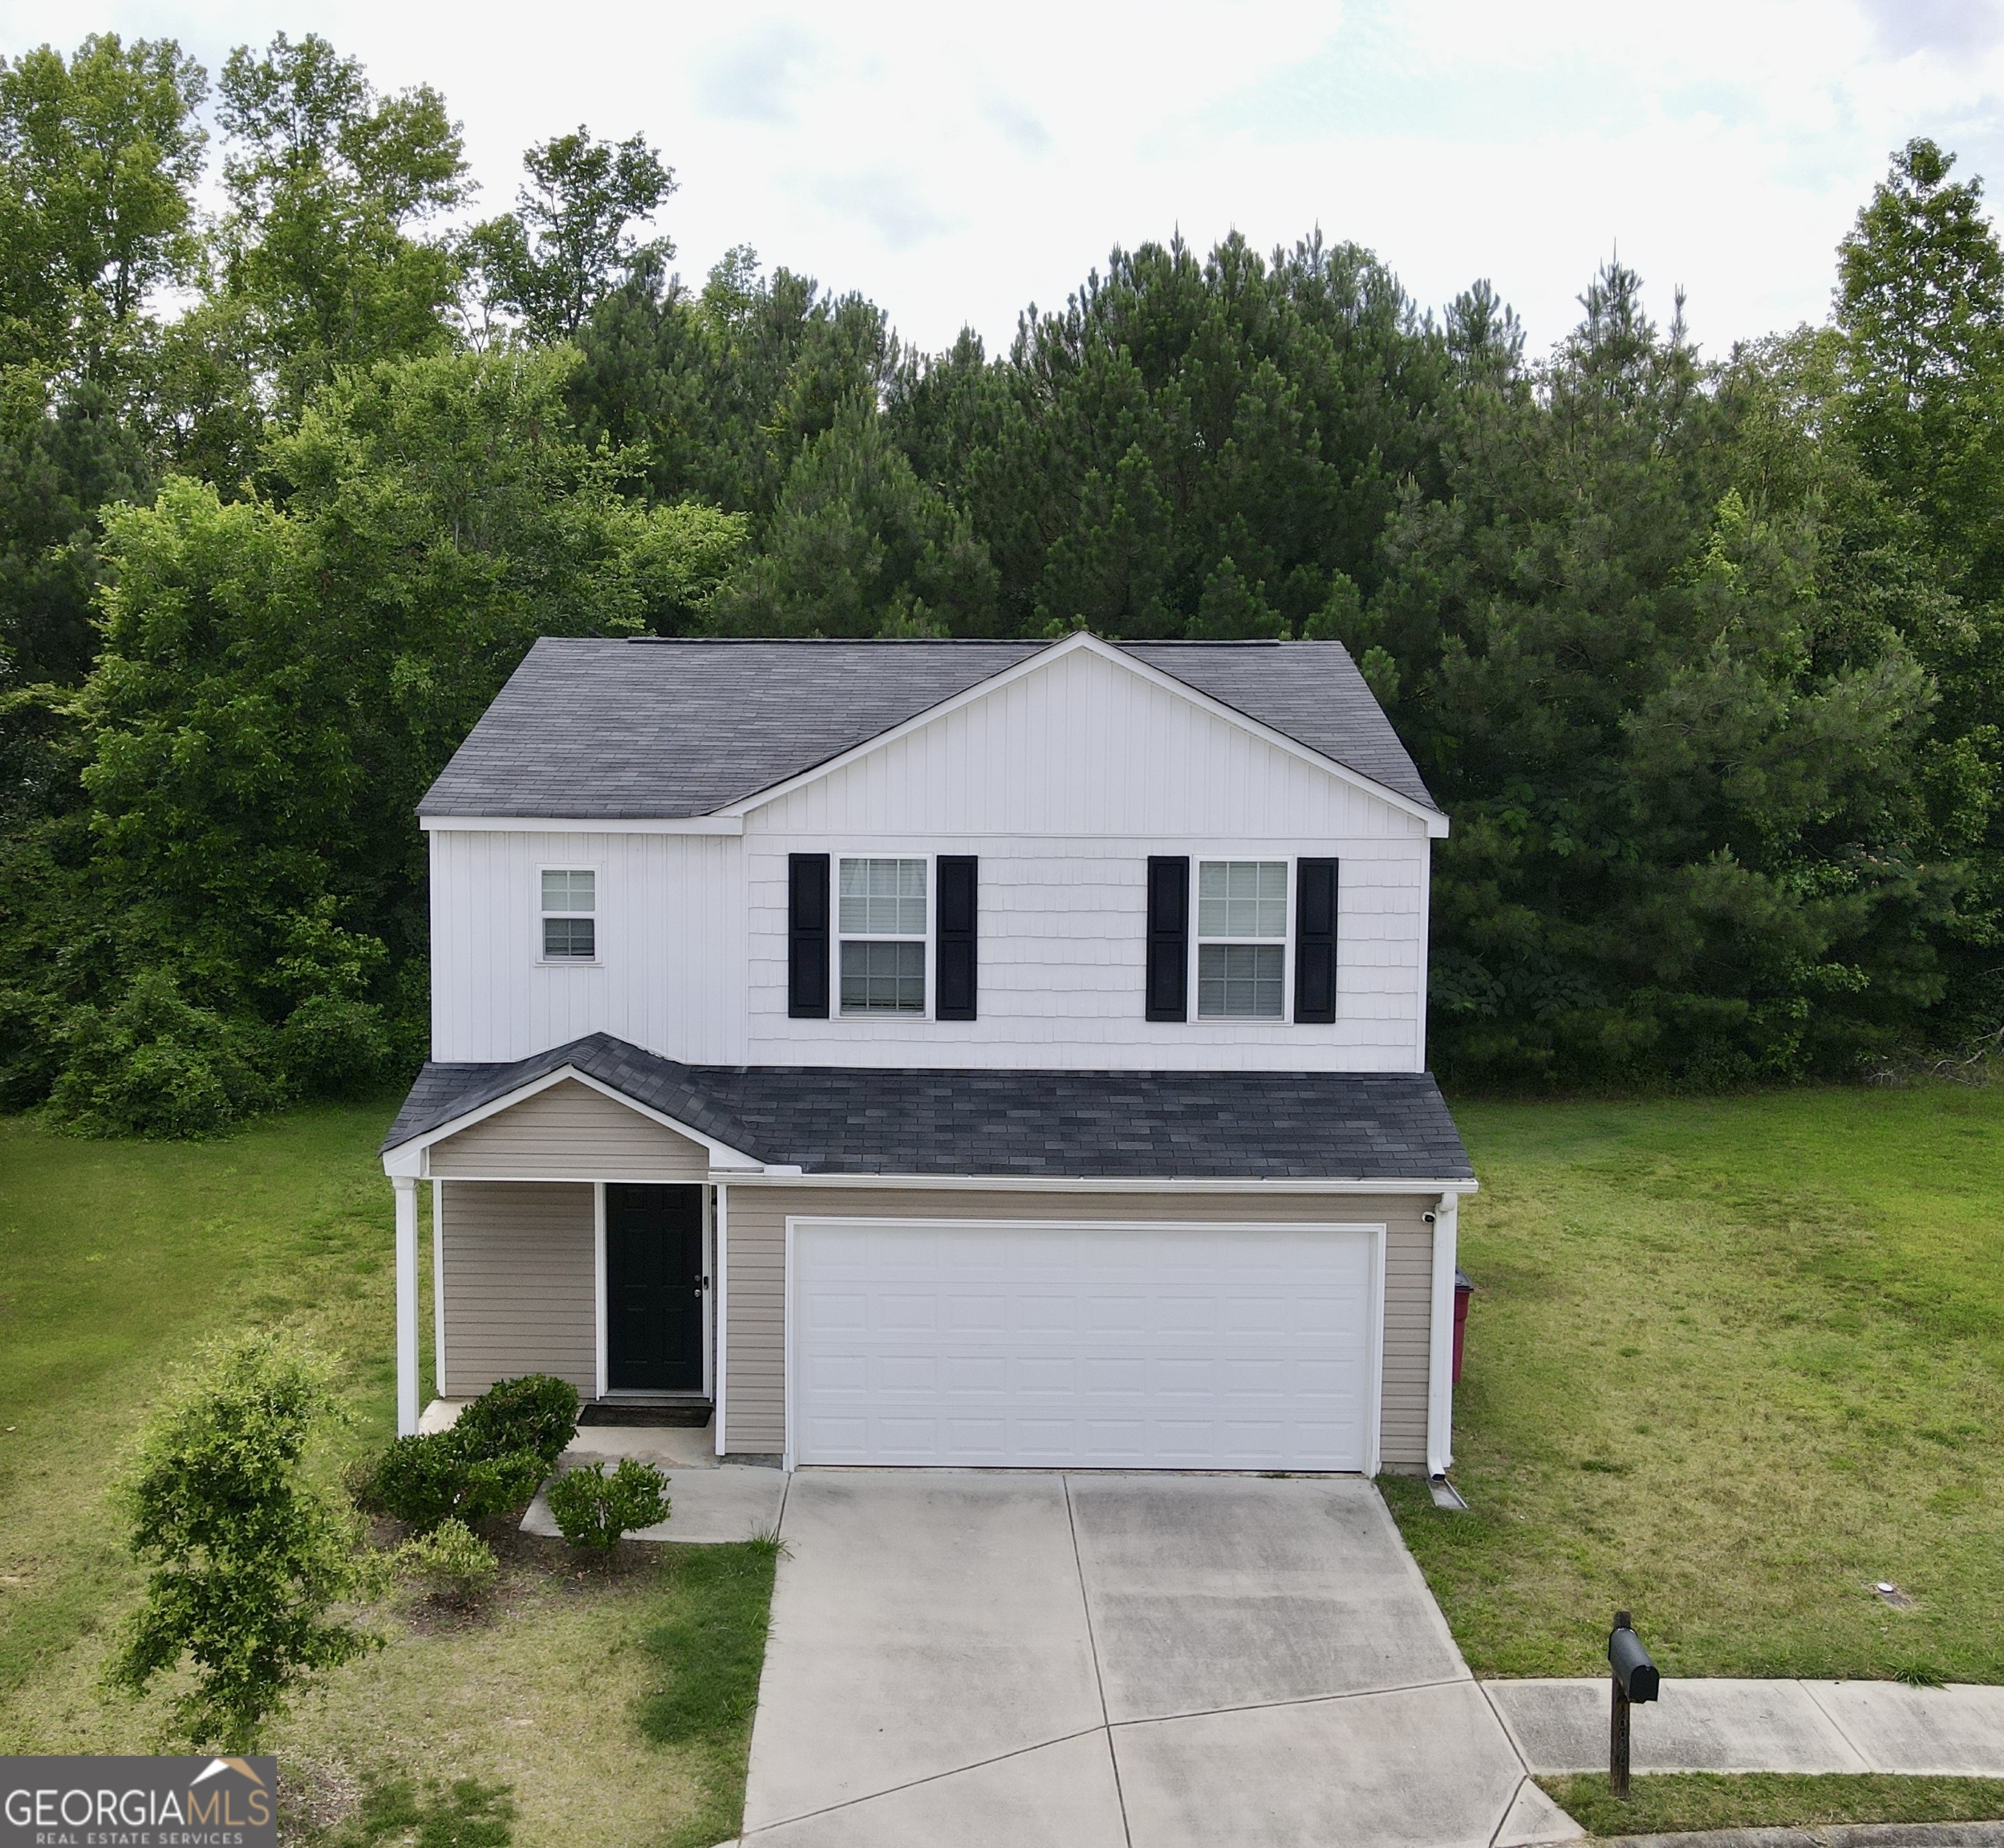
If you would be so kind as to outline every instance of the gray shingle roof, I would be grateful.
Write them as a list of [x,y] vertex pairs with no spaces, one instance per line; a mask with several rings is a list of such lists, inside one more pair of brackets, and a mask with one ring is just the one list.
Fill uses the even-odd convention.
[[[419,805],[423,816],[661,820],[704,815],[812,768],[1011,667],[1050,644],[1037,642],[619,640],[546,638],[538,641]],[[1122,644],[1130,654],[1287,736],[1414,800],[1434,806],[1415,767],[1341,644],[1327,642]]]
[[1113,1072],[692,1066],[663,1059],[601,1033],[509,1064],[427,1064],[383,1145],[391,1149],[568,1065],[761,1162],[798,1165],[809,1173],[1152,1178],[1276,1178],[1450,1181],[1473,1177],[1466,1153],[1430,1073]]

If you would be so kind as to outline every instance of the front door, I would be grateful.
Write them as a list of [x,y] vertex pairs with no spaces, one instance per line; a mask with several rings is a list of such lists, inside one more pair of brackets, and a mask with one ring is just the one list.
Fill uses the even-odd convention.
[[703,1189],[695,1185],[606,1185],[606,1238],[609,1387],[613,1390],[700,1393],[704,1389]]

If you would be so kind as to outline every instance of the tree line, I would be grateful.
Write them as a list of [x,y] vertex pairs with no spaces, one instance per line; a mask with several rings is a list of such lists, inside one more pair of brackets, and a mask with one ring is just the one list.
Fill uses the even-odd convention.
[[[2004,1026],[2004,261],[1976,181],[1926,140],[1901,149],[1838,250],[1829,319],[1705,357],[1617,263],[1590,279],[1575,329],[1541,355],[1488,283],[1426,311],[1369,251],[1315,236],[1264,257],[1235,236],[1202,256],[1178,241],[1118,250],[1055,312],[1028,307],[1007,351],[910,350],[878,306],[734,249],[694,286],[655,225],[675,180],[647,144],[565,132],[528,150],[513,209],[477,221],[458,126],[428,87],[387,96],[324,39],[279,36],[207,73],[172,43],[99,36],[0,62],[0,1100],[99,1132],[199,1133],[293,1096],[366,1089],[411,1069],[426,1041],[426,866],[413,804],[536,635],[656,634],[1338,638],[1358,660],[1455,826],[1436,853],[1430,1043],[1435,1068],[1460,1084],[1730,1084],[1855,1074]],[[218,156],[221,209],[204,213],[197,188]]]

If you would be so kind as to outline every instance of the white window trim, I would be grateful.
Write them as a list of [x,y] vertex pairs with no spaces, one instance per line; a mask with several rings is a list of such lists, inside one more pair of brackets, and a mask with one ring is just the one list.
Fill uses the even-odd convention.
[[[538,862],[534,871],[533,897],[535,967],[547,969],[590,969],[603,967],[603,945],[602,927],[605,918],[603,872],[597,863],[569,860]],[[592,913],[545,913],[542,906],[542,875],[548,871],[590,873],[593,877],[594,905]],[[581,917],[587,915],[594,920],[594,954],[590,958],[550,958],[543,954],[545,917]]]
[[[1194,851],[1190,853],[1189,938],[1187,971],[1188,1023],[1206,1027],[1280,1028],[1293,1027],[1298,855],[1234,847],[1229,850]],[[1251,861],[1285,865],[1285,928],[1280,938],[1203,938],[1199,930],[1201,869],[1205,863]],[[1278,1015],[1203,1015],[1201,1011],[1199,974],[1203,943],[1279,946],[1282,952],[1282,1007]]]
[[[915,852],[903,849],[831,849],[830,905],[832,917],[831,1020],[869,1025],[930,1023],[935,1018],[935,936],[937,926],[936,854],[930,850]],[[840,924],[840,886],[842,862],[851,859],[882,859],[921,861],[925,868],[926,931],[923,938],[845,933]],[[924,1007],[918,1012],[848,1012],[842,1008],[841,997],[842,945],[851,942],[923,942]]]

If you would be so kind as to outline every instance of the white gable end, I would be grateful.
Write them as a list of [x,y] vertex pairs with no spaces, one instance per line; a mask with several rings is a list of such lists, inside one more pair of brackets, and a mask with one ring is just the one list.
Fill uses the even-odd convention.
[[1425,839],[1429,825],[1414,804],[1295,748],[1099,645],[1057,650],[796,782],[783,792],[745,805],[748,833],[824,830],[950,834],[997,833],[1162,838],[1346,836]]

